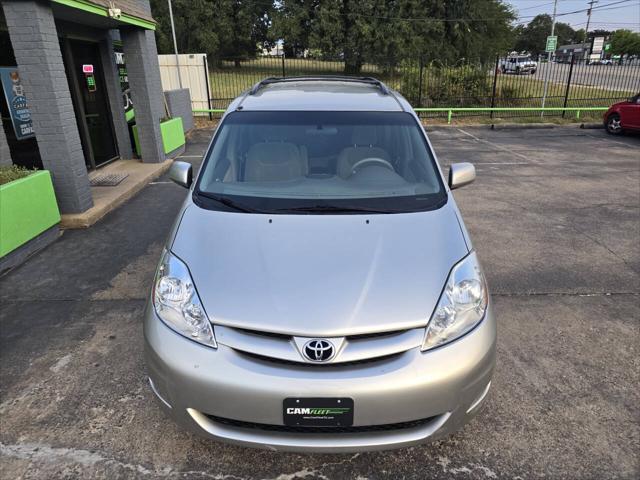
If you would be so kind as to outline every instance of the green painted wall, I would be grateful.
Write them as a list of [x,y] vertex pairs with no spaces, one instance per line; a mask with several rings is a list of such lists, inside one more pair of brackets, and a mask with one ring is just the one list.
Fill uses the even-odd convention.
[[173,151],[185,144],[185,138],[182,119],[181,117],[177,117],[160,124],[162,138],[163,142],[164,152],[168,153]]
[[[165,153],[170,153],[186,143],[183,127],[182,119],[180,116],[161,123],[160,126],[163,143],[163,149]],[[135,151],[138,156],[141,156],[140,149],[137,125],[133,125],[132,129],[134,140]]]
[[29,176],[0,186],[0,257],[4,256],[59,222],[60,216],[49,171],[40,171]]

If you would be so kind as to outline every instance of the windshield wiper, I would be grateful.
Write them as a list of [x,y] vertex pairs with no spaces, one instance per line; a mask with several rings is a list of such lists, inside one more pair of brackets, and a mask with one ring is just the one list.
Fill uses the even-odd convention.
[[235,202],[223,196],[200,191],[196,191],[196,195],[201,196],[208,199],[213,200],[223,205],[233,209],[240,212],[251,213],[267,213],[260,210],[249,207]]
[[340,206],[319,204],[317,205],[294,207],[279,209],[279,211],[306,212],[313,213],[313,212],[326,213],[375,213],[384,214],[397,213],[392,210],[388,210],[372,208],[352,206]]

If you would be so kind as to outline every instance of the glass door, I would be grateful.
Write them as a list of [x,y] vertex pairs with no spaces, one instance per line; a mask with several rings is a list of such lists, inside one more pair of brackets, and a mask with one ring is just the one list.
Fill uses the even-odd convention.
[[74,40],[66,40],[66,66],[71,88],[79,128],[85,154],[86,162],[89,168],[96,168],[118,158],[118,153],[112,123],[99,47],[97,43]]

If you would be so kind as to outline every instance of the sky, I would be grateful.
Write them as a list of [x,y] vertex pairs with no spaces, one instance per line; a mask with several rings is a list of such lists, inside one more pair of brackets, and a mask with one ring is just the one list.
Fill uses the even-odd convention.
[[[596,29],[613,30],[624,28],[640,33],[640,0],[599,0],[594,6],[589,27],[590,31]],[[546,13],[553,14],[553,0],[505,0],[505,2],[511,4],[516,12],[520,17],[518,22],[527,23],[536,15]],[[585,10],[588,6],[588,0],[558,0],[557,7],[557,14],[579,10]],[[567,23],[575,29],[585,28],[587,20],[587,11],[568,15],[558,16],[556,21]],[[608,7],[604,5],[616,3]],[[595,8],[602,5],[601,9]]]

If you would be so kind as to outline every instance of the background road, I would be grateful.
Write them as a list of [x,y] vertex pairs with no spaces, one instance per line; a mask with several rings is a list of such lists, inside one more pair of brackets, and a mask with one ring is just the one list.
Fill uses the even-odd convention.
[[[634,94],[640,92],[640,64],[631,67],[627,66],[621,67],[617,65],[584,65],[574,65],[571,82],[572,86],[606,87],[607,90],[630,91]],[[544,81],[546,75],[549,75],[549,81],[555,83],[566,85],[570,68],[570,64],[551,64],[551,70],[548,72],[549,64],[545,63],[539,63],[538,68],[533,78]]]
[[[484,411],[458,434],[435,444],[388,452],[347,455],[297,455],[245,449],[202,440],[180,430],[158,409],[146,382],[142,350],[141,315],[160,250],[185,191],[163,177],[89,230],[66,232],[60,240],[0,280],[1,328],[0,477],[5,478],[186,478],[227,480],[248,479],[425,479],[637,478],[640,474],[640,390],[640,330],[640,137],[610,138],[603,131],[572,128],[502,130],[443,128],[429,134],[443,164],[469,160],[478,168],[478,181],[455,194],[486,270],[499,323],[498,364],[489,400]],[[185,159],[196,163],[211,133],[201,130],[191,139]]]

